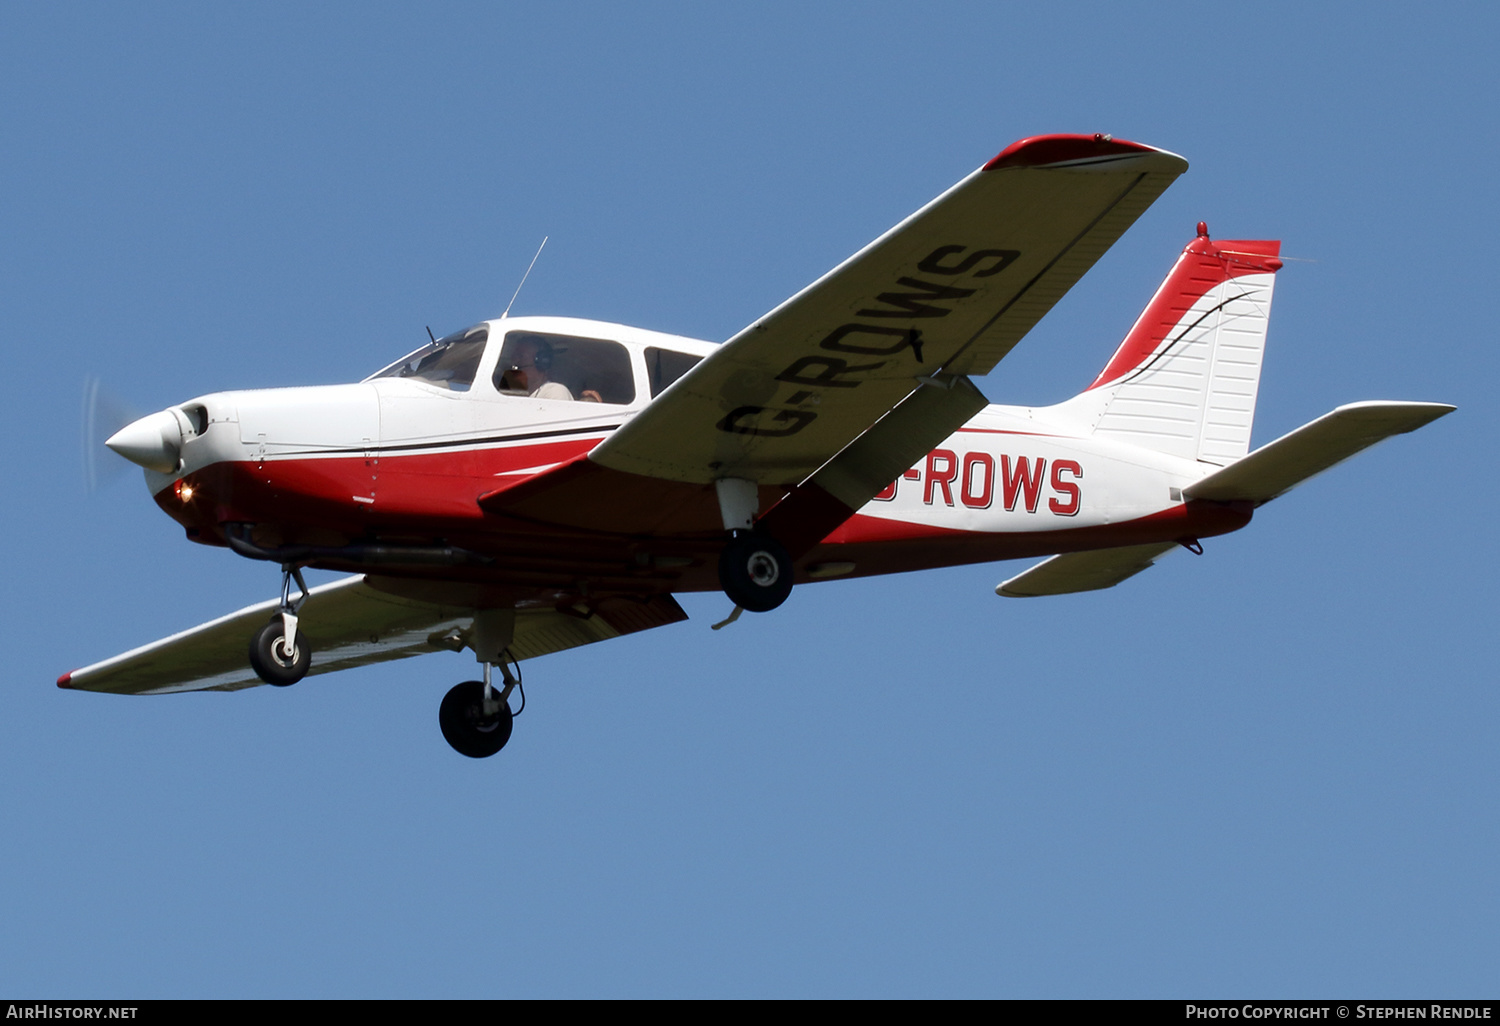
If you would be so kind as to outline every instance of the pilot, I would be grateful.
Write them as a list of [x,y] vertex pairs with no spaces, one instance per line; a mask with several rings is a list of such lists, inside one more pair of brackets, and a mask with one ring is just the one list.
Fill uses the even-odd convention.
[[565,385],[551,380],[550,375],[554,354],[552,346],[544,340],[524,337],[517,341],[511,356],[512,362],[502,379],[502,387],[524,391],[530,397],[546,399],[571,401],[575,398]]

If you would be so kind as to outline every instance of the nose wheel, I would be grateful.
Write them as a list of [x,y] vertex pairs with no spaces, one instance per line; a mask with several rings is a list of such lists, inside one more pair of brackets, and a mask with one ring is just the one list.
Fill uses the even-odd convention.
[[286,643],[286,633],[282,617],[279,613],[252,638],[249,651],[249,661],[252,668],[264,682],[277,686],[289,686],[301,680],[310,666],[311,652],[305,636],[295,636],[289,649]]
[[[250,640],[249,663],[256,674],[268,684],[285,687],[300,681],[309,670],[311,658],[311,648],[306,637],[297,632],[298,611],[310,595],[300,569],[291,563],[282,566],[281,610]],[[295,580],[301,594],[295,601],[291,596],[291,584]]]

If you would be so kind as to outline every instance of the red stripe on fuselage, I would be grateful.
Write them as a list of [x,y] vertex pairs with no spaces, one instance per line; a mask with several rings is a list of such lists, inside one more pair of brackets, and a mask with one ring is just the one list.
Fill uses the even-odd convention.
[[1052,432],[1033,432],[999,429],[990,429],[970,427],[959,427],[955,433],[978,433],[1012,435],[1032,437],[1064,437]]
[[389,455],[376,449],[367,456],[309,457],[280,457],[259,461],[225,461],[194,472],[181,479],[192,493],[187,501],[180,499],[184,489],[174,484],[156,495],[158,505],[185,527],[215,538],[225,522],[248,522],[277,526],[287,543],[338,544],[333,535],[364,536],[379,528],[428,534],[481,526],[486,516],[476,503],[479,495],[495,489],[497,476],[563,462],[586,452],[599,442],[599,437],[569,438],[554,441]]
[[1250,522],[1253,510],[1249,503],[1188,502],[1144,517],[1115,524],[1025,532],[977,532],[949,529],[856,514],[798,562],[802,567],[824,562],[854,562],[853,576],[866,576],[1010,559],[1042,557],[1067,552],[1109,548],[1146,543],[1213,537],[1240,529]]
[[[222,524],[233,521],[258,524],[258,544],[336,546],[371,537],[392,544],[442,541],[495,558],[490,566],[381,569],[379,573],[444,581],[470,581],[503,589],[518,601],[560,601],[575,594],[645,594],[718,590],[717,555],[722,539],[713,489],[600,470],[601,487],[588,503],[568,486],[556,494],[543,491],[522,501],[519,518],[504,509],[488,514],[477,505],[478,496],[495,490],[497,474],[562,463],[587,451],[598,440],[571,438],[551,442],[392,456],[281,459],[217,464],[184,477],[188,489],[172,486],[157,494],[157,502],[199,541],[223,545]],[[1223,534],[1249,523],[1250,507],[1193,501],[1125,523],[1024,532],[975,532],[856,514],[798,558],[799,580],[806,580],[807,565],[849,560],[859,576]],[[630,534],[621,521],[650,514],[656,517],[657,530]],[[373,476],[375,504],[353,501]],[[331,560],[310,565],[344,571],[361,569]],[[552,510],[564,510],[571,523],[545,522]]]

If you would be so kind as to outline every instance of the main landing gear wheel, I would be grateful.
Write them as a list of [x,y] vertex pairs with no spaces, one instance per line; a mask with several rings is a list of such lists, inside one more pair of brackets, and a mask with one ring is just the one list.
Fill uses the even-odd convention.
[[301,680],[310,668],[311,649],[305,636],[300,631],[296,634],[292,652],[288,653],[284,644],[285,634],[282,615],[278,614],[250,640],[249,661],[256,674],[266,683],[277,686],[289,686]]
[[454,686],[441,701],[439,712],[440,728],[446,740],[460,754],[476,759],[492,756],[501,750],[510,738],[513,726],[513,714],[506,702],[499,698],[500,691],[493,690],[499,708],[487,714],[484,708],[485,683],[478,681],[467,681]]
[[768,535],[753,530],[735,533],[721,552],[719,564],[720,583],[727,596],[737,605],[752,612],[767,612],[780,606],[790,594],[793,584],[792,560],[782,545]]

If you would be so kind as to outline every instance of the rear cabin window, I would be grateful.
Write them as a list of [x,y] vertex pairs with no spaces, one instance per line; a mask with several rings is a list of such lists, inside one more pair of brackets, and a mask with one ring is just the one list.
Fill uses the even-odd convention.
[[627,350],[616,342],[545,333],[513,331],[506,335],[493,379],[496,389],[504,394],[544,399],[580,401],[619,405],[629,404],[635,399],[635,383]]
[[699,362],[703,357],[654,347],[647,347],[645,353],[651,396],[654,398]]

